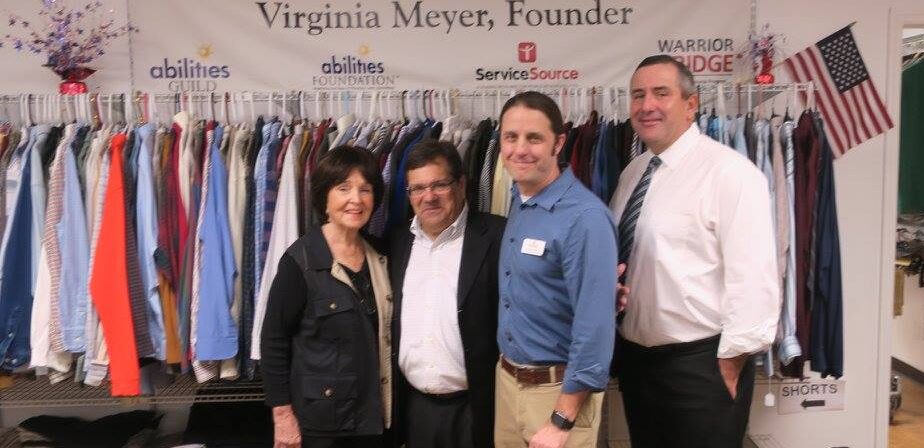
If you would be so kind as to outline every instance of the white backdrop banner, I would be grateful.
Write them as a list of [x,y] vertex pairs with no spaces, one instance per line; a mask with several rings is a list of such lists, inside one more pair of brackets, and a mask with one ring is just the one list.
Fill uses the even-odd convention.
[[729,79],[739,62],[735,55],[745,43],[749,24],[749,2],[734,0],[579,0],[566,2],[541,0],[489,0],[460,2],[444,0],[328,1],[127,0],[128,15],[141,31],[132,37],[131,62],[134,88],[146,91],[318,90],[391,90],[441,88],[477,89],[481,88],[583,86],[625,86],[636,64],[647,55],[667,53],[688,64],[699,80]]

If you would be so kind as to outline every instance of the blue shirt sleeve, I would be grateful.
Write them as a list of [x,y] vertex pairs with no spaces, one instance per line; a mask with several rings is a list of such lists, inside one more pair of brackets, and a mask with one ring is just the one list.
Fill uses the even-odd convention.
[[563,393],[574,393],[587,390],[598,391],[605,389],[609,378],[609,369],[615,341],[615,303],[617,258],[616,233],[612,219],[603,208],[594,208],[583,211],[572,225],[565,242],[563,257],[563,273],[574,313],[572,336],[566,375],[562,389]]

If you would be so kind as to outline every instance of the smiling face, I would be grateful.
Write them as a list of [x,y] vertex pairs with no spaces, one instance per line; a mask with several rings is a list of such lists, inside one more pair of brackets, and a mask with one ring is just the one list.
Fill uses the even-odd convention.
[[501,118],[501,153],[505,168],[517,184],[520,193],[531,197],[555,180],[561,172],[558,166],[558,155],[562,148],[565,138],[564,134],[557,135],[553,132],[551,122],[542,111],[519,105],[509,108]]
[[326,212],[329,223],[346,229],[358,231],[368,222],[374,208],[374,198],[373,187],[363,176],[358,169],[354,169],[344,181],[332,187],[327,194]]
[[424,232],[432,238],[437,236],[457,219],[465,204],[465,185],[464,178],[453,179],[448,165],[444,159],[440,158],[419,168],[407,170],[407,179],[410,202],[419,223]]
[[630,107],[631,121],[633,128],[640,138],[653,153],[659,154],[676,141],[689,127],[693,121],[698,104],[696,94],[683,99],[680,81],[680,73],[676,67],[667,63],[642,66],[632,76],[630,87],[631,100]]

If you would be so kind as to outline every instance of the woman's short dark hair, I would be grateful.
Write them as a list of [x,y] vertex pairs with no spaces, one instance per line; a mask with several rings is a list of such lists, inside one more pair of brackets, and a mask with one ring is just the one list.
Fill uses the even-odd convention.
[[553,99],[546,95],[536,91],[525,91],[517,94],[509,99],[504,105],[501,111],[500,117],[501,121],[508,109],[516,106],[520,106],[539,111],[545,115],[549,120],[551,124],[551,129],[555,135],[563,134],[565,130],[563,121],[560,109]]
[[427,139],[422,141],[413,147],[407,157],[406,164],[406,171],[420,168],[432,163],[438,163],[439,159],[443,159],[446,163],[453,180],[457,180],[461,178],[463,174],[462,161],[457,149],[451,142],[441,141],[433,139]]
[[379,206],[383,196],[384,185],[377,161],[370,151],[356,147],[343,145],[331,149],[320,159],[311,177],[311,202],[320,222],[327,222],[326,213],[327,197],[330,190],[345,181],[354,170],[358,170],[363,177],[373,188],[374,203],[373,210]]

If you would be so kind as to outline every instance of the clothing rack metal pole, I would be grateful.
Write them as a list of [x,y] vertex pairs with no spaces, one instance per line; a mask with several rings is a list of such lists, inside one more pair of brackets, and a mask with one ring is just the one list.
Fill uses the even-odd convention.
[[[137,91],[132,101],[139,102],[144,95],[151,96],[159,103],[165,103],[191,100],[197,102],[211,101],[220,103],[226,101],[232,93],[247,101],[267,102],[272,101],[297,101],[301,99],[308,101],[330,101],[334,99],[353,101],[358,99],[369,100],[377,97],[390,99],[405,98],[419,99],[428,98],[435,92],[436,98],[442,98],[443,92],[448,92],[451,98],[481,98],[485,96],[498,99],[511,96],[512,89],[484,89],[465,91],[457,89],[447,89],[439,90],[421,89],[381,92],[375,97],[375,91],[365,91],[345,90],[314,92],[294,90],[290,91],[274,91],[155,93]],[[722,84],[725,95],[730,95],[741,89],[755,91],[760,90],[766,93],[781,93],[793,86],[800,92],[814,89],[811,83],[776,84],[768,85],[720,83],[716,82],[697,83],[700,95],[715,95],[718,91],[718,85]],[[551,89],[547,88],[519,89],[520,91],[533,90],[552,96],[582,97],[587,95],[602,96],[605,89],[615,90],[621,96],[629,95],[628,88],[611,86],[609,87],[589,87],[576,89]],[[22,93],[0,95],[0,103],[20,103],[24,95],[28,97],[29,104],[38,104],[48,98],[59,98],[65,102],[74,102],[76,97],[71,95]],[[91,98],[105,104],[111,102],[120,104],[125,101],[126,95],[122,93],[90,93]]]
[[[0,95],[0,120],[12,120],[16,118],[40,116],[44,119],[74,116],[69,112],[82,104],[89,104],[95,119],[103,109],[102,105],[121,114],[121,122],[131,121],[131,117],[147,117],[151,111],[168,111],[193,110],[202,112],[215,110],[217,104],[227,113],[233,103],[249,107],[253,116],[257,115],[254,104],[269,104],[273,110],[280,106],[284,116],[301,116],[304,111],[313,109],[303,104],[312,102],[317,116],[323,103],[327,116],[333,116],[335,109],[350,113],[355,109],[367,112],[380,102],[400,110],[400,116],[424,116],[428,110],[432,112],[434,101],[445,101],[451,104],[459,100],[471,101],[470,109],[475,111],[480,100],[483,116],[493,116],[499,113],[501,105],[518,90],[509,89],[453,89],[432,89],[381,91],[363,91],[347,90],[311,92],[307,91],[264,91],[160,93],[137,91],[130,95],[122,93],[93,93],[75,96],[54,94],[15,94]],[[747,101],[749,105],[755,101],[751,94],[758,92],[761,100],[768,100],[777,94],[793,89],[811,98],[814,88],[812,83],[775,84],[771,85],[735,84],[728,82],[703,82],[697,84],[701,107],[715,106],[721,91],[725,101]],[[563,111],[571,112],[579,108],[586,109],[588,104],[605,108],[607,95],[613,104],[622,101],[628,111],[629,89],[625,87],[609,86],[605,87],[539,88],[535,89],[556,99]],[[742,93],[747,94],[747,99],[741,98]],[[164,117],[156,113],[154,117]]]

